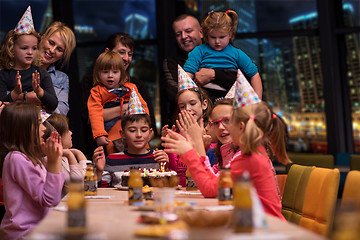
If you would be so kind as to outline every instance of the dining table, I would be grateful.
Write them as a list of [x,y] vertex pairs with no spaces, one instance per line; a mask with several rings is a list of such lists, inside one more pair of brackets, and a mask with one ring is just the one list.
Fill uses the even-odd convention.
[[[137,206],[130,206],[128,203],[128,192],[126,189],[112,188],[99,188],[97,192],[97,196],[86,199],[86,230],[87,234],[85,239],[113,240],[118,239],[125,239],[129,240],[134,239],[157,239],[149,237],[139,237],[134,234],[135,230],[146,228],[148,226],[138,221],[139,216],[150,213]],[[226,237],[222,238],[234,240],[247,239],[306,239],[322,240],[327,238],[312,232],[295,224],[283,221],[276,217],[266,214],[266,228],[256,229],[250,233],[233,233],[231,227],[227,228]],[[67,239],[64,237],[67,230],[67,198],[65,197],[30,233],[25,239],[40,240],[44,239],[49,240],[56,240]],[[215,198],[204,198],[199,191],[187,191],[183,188],[175,191],[175,201],[191,202],[197,208],[213,206],[218,206],[218,200]],[[206,234],[198,239],[210,239]],[[187,239],[185,238],[173,238],[176,239]],[[170,237],[160,239],[171,239]]]

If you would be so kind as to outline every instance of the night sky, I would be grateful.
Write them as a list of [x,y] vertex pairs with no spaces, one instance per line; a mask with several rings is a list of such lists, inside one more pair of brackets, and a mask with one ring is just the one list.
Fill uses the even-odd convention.
[[[155,0],[106,0],[100,1],[90,0],[74,0],[75,25],[88,25],[94,27],[100,38],[106,39],[110,33],[123,31],[125,19],[130,13],[137,13],[149,19],[149,31],[152,37],[156,37],[156,23]],[[255,7],[256,5],[258,31],[283,30],[289,29],[289,20],[294,17],[316,11],[316,0],[255,0]],[[18,0],[0,0],[0,30],[7,31],[14,27],[29,4],[31,5],[35,27],[39,31],[42,18],[47,6],[48,1],[44,0],[34,0],[30,1]],[[354,8],[354,13],[358,23],[359,7],[359,1],[354,0],[350,1],[344,1],[352,4]]]

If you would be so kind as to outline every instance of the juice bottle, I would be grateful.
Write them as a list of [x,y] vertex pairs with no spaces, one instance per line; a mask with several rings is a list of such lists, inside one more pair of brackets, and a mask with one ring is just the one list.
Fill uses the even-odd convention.
[[92,196],[97,195],[97,178],[94,169],[94,164],[92,163],[88,163],[87,166],[84,181],[84,190],[85,196]]
[[67,218],[68,222],[68,229],[67,234],[70,236],[78,236],[86,234],[86,201],[84,195],[84,186],[82,180],[72,180],[69,186],[69,191],[67,203],[68,207],[68,214]]
[[132,205],[137,202],[141,202],[143,199],[143,194],[142,190],[143,184],[143,180],[142,180],[140,171],[137,169],[131,169],[128,183],[129,188],[128,195],[129,205]]
[[241,232],[253,232],[253,221],[252,208],[251,187],[251,183],[250,178],[248,172],[244,172],[242,177],[238,178],[235,183],[233,189],[233,204],[234,206],[232,223],[234,232],[238,233]]
[[232,198],[232,193],[233,181],[232,181],[230,168],[221,168],[220,172],[220,176],[218,186],[218,204],[221,205],[230,205],[233,203]]

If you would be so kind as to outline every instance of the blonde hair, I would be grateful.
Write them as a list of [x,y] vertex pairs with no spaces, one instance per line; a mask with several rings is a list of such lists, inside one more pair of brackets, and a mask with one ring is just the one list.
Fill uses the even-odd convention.
[[202,30],[203,30],[204,40],[207,44],[208,40],[208,34],[214,31],[219,31],[229,33],[231,41],[233,41],[234,40],[237,28],[238,19],[238,15],[235,11],[231,10],[227,10],[226,12],[212,12],[207,15],[203,20],[201,24]]
[[74,32],[68,27],[63,23],[58,21],[55,21],[50,25],[42,36],[41,42],[48,40],[50,36],[57,32],[59,32],[61,36],[65,43],[65,47],[63,57],[61,61],[62,61],[62,66],[63,66],[68,63],[68,62],[73,51],[76,45],[76,40]]
[[121,73],[120,80],[119,84],[122,84],[126,82],[128,75],[124,67],[123,61],[122,58],[119,53],[111,51],[106,51],[102,53],[101,53],[97,59],[94,66],[93,73],[93,77],[94,85],[98,85],[102,84],[100,76],[101,72],[100,71],[113,69],[120,70]]
[[[32,35],[36,37],[37,39],[37,46],[39,46],[40,38],[41,40],[39,32],[33,31],[29,33],[16,33],[12,28],[6,35],[1,45],[0,54],[0,67],[6,69],[12,69],[15,65],[13,50],[17,40],[22,36],[25,35]],[[33,66],[40,66],[41,60],[38,53],[36,56],[33,62],[32,63]]]
[[232,120],[236,125],[242,121],[245,125],[244,133],[239,138],[242,154],[249,155],[255,152],[258,152],[258,147],[265,146],[269,143],[275,155],[281,163],[285,165],[290,162],[286,152],[286,127],[279,117],[273,115],[273,113],[269,106],[264,101],[259,103],[253,104],[241,108],[233,109]]

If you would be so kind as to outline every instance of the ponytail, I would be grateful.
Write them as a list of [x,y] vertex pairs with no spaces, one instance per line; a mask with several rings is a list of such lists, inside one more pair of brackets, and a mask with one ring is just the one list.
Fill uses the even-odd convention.
[[233,41],[235,37],[237,29],[238,19],[238,15],[235,11],[231,10],[227,10],[225,13],[230,17],[232,21],[231,24],[231,33],[230,31],[231,37],[231,41]]
[[286,143],[288,138],[287,133],[286,125],[280,117],[274,114],[273,121],[273,126],[271,130],[270,136],[269,136],[272,148],[276,157],[277,157],[278,161],[284,165],[291,163],[291,162],[287,155],[286,148]]

